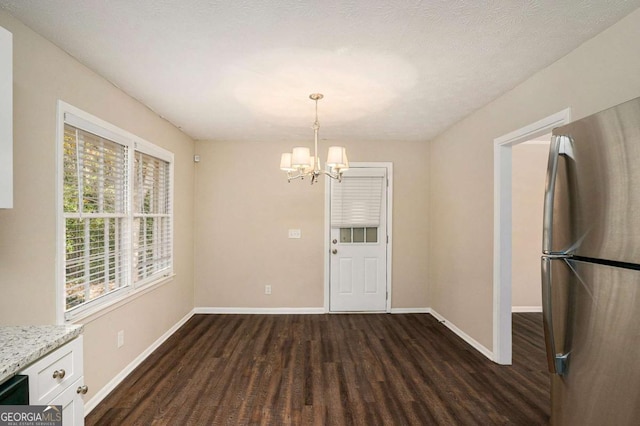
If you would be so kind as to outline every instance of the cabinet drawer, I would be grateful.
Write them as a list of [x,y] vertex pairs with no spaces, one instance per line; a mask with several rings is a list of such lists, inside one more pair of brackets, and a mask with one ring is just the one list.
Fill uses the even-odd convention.
[[45,405],[71,384],[83,376],[83,344],[82,335],[67,343],[53,352],[40,359],[21,372],[29,376],[29,392],[31,405]]

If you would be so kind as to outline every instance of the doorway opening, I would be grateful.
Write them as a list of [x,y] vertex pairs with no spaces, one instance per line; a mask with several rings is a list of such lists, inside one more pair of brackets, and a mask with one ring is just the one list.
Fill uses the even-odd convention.
[[494,140],[494,244],[493,315],[493,353],[494,361],[499,364],[510,365],[512,360],[512,243],[512,147],[521,143],[538,138],[550,133],[554,128],[570,122],[570,109],[568,108]]
[[[345,172],[342,183],[325,180],[325,229],[324,308],[325,312],[391,312],[391,269],[393,177],[392,163],[384,162],[370,163],[351,163],[349,171]],[[365,208],[373,198],[380,198],[378,204]],[[369,212],[363,216],[364,211]]]
[[551,136],[550,133],[531,140],[512,146],[512,313],[537,313],[542,312],[542,294],[540,280],[540,262],[543,228],[544,192],[546,180],[546,174]]

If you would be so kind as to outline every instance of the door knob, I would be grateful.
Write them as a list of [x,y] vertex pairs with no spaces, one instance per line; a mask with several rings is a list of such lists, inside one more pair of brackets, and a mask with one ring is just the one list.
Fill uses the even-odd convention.
[[88,391],[88,386],[86,385],[82,385],[77,388],[77,393],[80,394],[86,394]]
[[337,239],[333,239],[332,242],[333,244],[337,244]]
[[337,249],[333,249],[332,252],[333,254],[337,254]]

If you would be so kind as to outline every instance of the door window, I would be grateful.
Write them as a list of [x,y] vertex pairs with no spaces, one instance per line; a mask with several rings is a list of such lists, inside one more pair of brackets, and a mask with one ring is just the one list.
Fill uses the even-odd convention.
[[378,243],[378,227],[354,227],[352,228],[340,228],[340,242],[344,244],[345,243]]

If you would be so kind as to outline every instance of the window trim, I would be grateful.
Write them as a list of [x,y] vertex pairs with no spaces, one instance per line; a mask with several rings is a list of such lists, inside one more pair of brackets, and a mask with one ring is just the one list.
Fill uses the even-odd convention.
[[[171,280],[174,275],[174,199],[174,154],[171,152],[58,99],[57,108],[56,151],[56,296],[56,315],[58,324],[72,323],[85,318],[92,317],[104,310],[110,310],[114,307],[128,302],[152,289]],[[161,274],[135,282],[131,281],[129,285],[74,308],[69,314],[66,310],[65,268],[65,219],[63,194],[64,186],[64,152],[63,145],[65,124],[69,124],[128,147],[131,154],[128,158],[128,170],[133,171],[133,159],[136,151],[152,156],[169,163],[169,205],[170,227],[169,231],[171,256],[169,268]],[[132,203],[133,191],[129,191],[129,205],[128,212],[133,218]],[[129,268],[133,266],[133,251],[131,250]],[[133,248],[133,239],[129,243]]]

